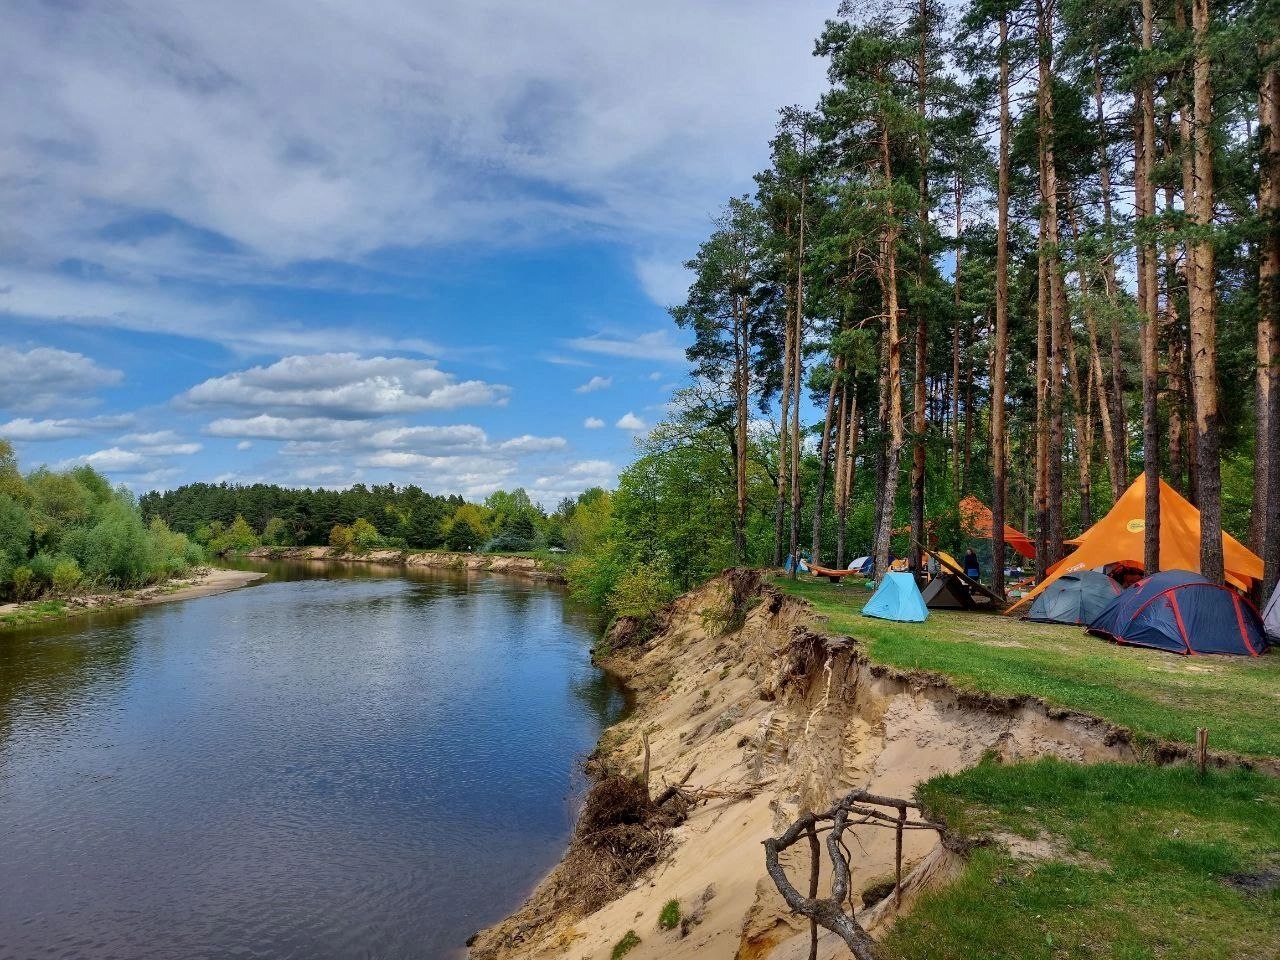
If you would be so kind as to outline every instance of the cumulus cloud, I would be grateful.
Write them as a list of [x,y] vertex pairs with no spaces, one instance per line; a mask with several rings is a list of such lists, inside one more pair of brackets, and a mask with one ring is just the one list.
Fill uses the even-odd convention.
[[119,384],[123,378],[122,371],[105,368],[82,354],[49,347],[38,347],[24,351],[16,348],[0,346],[0,408],[16,411],[40,411],[59,404],[82,403],[102,388]]
[[629,412],[624,415],[616,422],[615,426],[620,429],[635,431],[642,431],[647,429],[646,423],[633,412]]
[[284,412],[303,410],[312,413],[352,419],[371,415],[404,414],[433,410],[450,410],[465,406],[505,405],[510,388],[477,380],[462,381],[438,368],[435,361],[394,357],[362,357],[354,353],[329,353],[325,354],[288,356],[268,366],[260,366],[205,380],[182,395],[187,404],[254,409],[277,416]]
[[251,449],[253,445],[252,441],[248,440],[242,440],[236,444],[236,449],[239,451],[245,451]]
[[601,334],[585,337],[572,338],[566,341],[566,345],[578,351],[632,359],[654,360],[679,364],[685,361],[685,348],[672,340],[668,330],[661,329],[631,337],[621,335]]
[[59,466],[66,467],[85,464],[106,472],[135,472],[147,466],[148,461],[145,456],[135,451],[126,450],[118,447],[111,447],[65,461]]
[[599,429],[605,427],[605,421],[600,418],[592,416],[585,419],[583,424],[586,429]]
[[119,438],[119,442],[142,448],[147,456],[192,455],[202,450],[202,444],[183,440],[174,430],[161,430],[152,432],[127,434]]
[[613,381],[611,377],[607,377],[596,375],[586,382],[574,389],[576,393],[589,393],[608,388],[612,385]]
[[16,418],[0,425],[0,438],[19,441],[36,441],[57,440],[85,436],[126,427],[132,422],[132,416],[125,414],[84,418],[64,418],[48,419]]
[[611,487],[616,480],[618,470],[617,465],[608,460],[594,459],[569,463],[558,471],[539,476],[530,489],[530,494],[545,505],[553,504],[566,497],[574,497],[588,488],[600,486]]
[[545,452],[564,448],[567,444],[565,438],[557,436],[547,437],[540,437],[527,434],[504,441],[499,444],[499,449],[505,452],[518,453],[528,453]]

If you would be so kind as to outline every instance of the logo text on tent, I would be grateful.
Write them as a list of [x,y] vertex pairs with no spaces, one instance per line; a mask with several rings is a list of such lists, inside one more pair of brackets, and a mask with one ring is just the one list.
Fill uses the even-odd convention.
[[1145,529],[1145,519],[1132,519],[1127,522],[1126,527],[1127,530],[1132,533],[1143,532]]

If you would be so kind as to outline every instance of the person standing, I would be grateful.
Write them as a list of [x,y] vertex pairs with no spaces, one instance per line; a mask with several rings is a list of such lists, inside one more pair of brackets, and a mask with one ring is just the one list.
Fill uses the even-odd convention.
[[963,560],[963,566],[965,575],[974,580],[980,580],[980,567],[978,558],[973,548],[969,548],[966,553]]

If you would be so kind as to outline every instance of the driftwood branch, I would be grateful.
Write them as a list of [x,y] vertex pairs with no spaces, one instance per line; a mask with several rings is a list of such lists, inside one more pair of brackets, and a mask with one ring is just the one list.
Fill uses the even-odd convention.
[[[781,836],[764,840],[767,873],[792,911],[810,919],[810,957],[816,956],[817,925],[830,930],[842,938],[857,960],[879,960],[878,946],[857,921],[852,906],[850,853],[844,842],[845,832],[852,826],[868,825],[895,830],[895,903],[900,904],[902,881],[902,846],[905,830],[917,829],[942,830],[942,825],[918,817],[911,820],[909,811],[921,809],[911,801],[876,795],[858,789],[850,793],[824,813],[805,812]],[[808,838],[810,851],[810,879],[808,896],[801,894],[790,880],[780,862],[780,854],[803,838]],[[827,854],[832,866],[831,894],[828,898],[817,898],[819,833],[825,833]],[[891,816],[880,808],[887,807],[897,812]],[[843,906],[847,900],[849,904],[848,913]]]

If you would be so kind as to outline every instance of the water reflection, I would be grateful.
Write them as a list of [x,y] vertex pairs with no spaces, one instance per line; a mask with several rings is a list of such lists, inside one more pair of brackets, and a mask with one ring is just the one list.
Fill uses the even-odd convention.
[[575,763],[622,707],[621,693],[587,659],[597,624],[553,588],[475,573],[274,564],[269,582],[226,595],[0,635],[0,957],[225,957],[448,957],[473,930],[505,913],[560,854],[570,829]]

